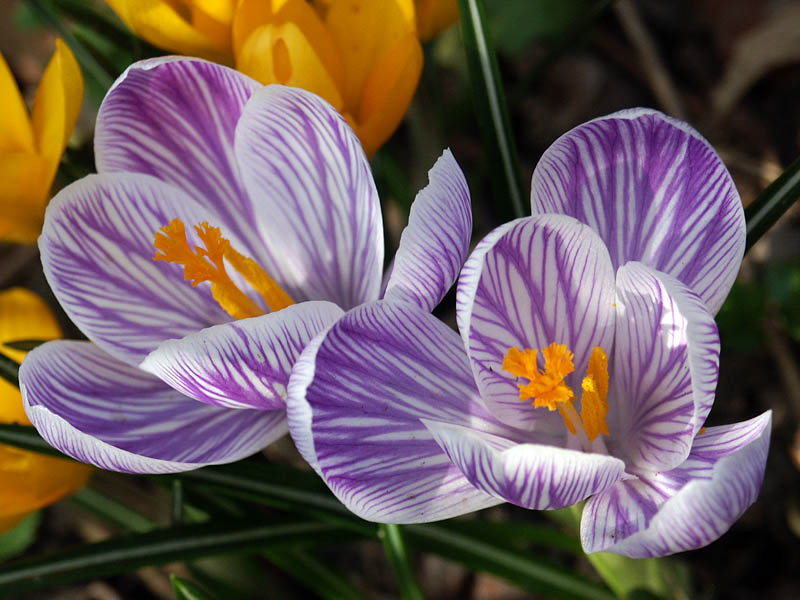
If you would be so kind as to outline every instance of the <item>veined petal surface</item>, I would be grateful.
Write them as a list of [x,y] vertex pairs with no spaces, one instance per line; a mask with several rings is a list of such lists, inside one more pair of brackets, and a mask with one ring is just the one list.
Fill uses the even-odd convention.
[[771,412],[766,412],[758,417],[737,424],[710,428],[696,438],[688,459],[676,469],[637,479],[629,479],[590,499],[584,509],[581,527],[582,544],[586,552],[609,551],[637,558],[661,556],[704,546],[721,536],[756,499],[762,482],[770,438]]
[[522,507],[532,509],[557,509],[572,505],[606,489],[622,478],[626,465],[618,458],[596,453],[589,453],[536,443],[520,443],[451,423],[441,423],[425,419],[423,422],[450,459],[459,467],[469,481],[479,489]]
[[501,501],[474,488],[445,454],[420,420],[427,419],[452,423],[510,438],[521,433],[495,421],[481,404],[459,336],[433,316],[411,304],[381,301],[356,308],[308,345],[293,370],[289,387],[288,415],[291,434],[301,453],[349,510],[370,521],[407,523],[440,520],[496,504]]
[[[565,430],[557,413],[533,408],[529,402],[520,402],[517,378],[502,369],[503,361],[510,347],[541,350],[552,343],[563,344],[574,354],[575,372],[567,377],[567,383],[578,390],[593,347],[601,345],[607,352],[613,343],[614,272],[605,247],[599,237],[588,227],[571,218],[558,215],[542,215],[518,220],[499,228],[499,236],[493,233],[488,236],[489,243],[479,245],[467,261],[459,281],[458,296],[459,325],[483,400],[494,415],[509,425],[529,429],[558,426]],[[539,368],[543,368],[543,358],[539,352]]]
[[286,432],[285,416],[282,411],[237,410],[215,407],[190,399],[170,388],[154,376],[118,361],[93,344],[73,341],[56,341],[40,346],[28,355],[20,370],[21,388],[28,417],[39,432],[51,445],[80,461],[110,470],[139,473],[158,473],[184,471],[210,464],[232,462],[258,451]]
[[[713,402],[717,379],[719,340],[713,318],[699,298],[674,278],[656,272],[640,263],[628,263],[617,271],[616,336],[609,403],[610,450],[623,458],[630,469],[649,471],[666,471],[682,463],[688,455],[696,432],[700,429]],[[673,289],[678,295],[669,294]]]
[[385,296],[390,299],[406,299],[429,311],[435,308],[455,281],[467,255],[472,229],[472,219],[469,189],[463,174],[450,151],[446,149],[429,172],[429,184],[419,192],[411,208],[408,225],[403,231]]
[[676,277],[699,295],[714,315],[719,310],[737,274],[744,251],[745,225],[742,204],[728,171],[715,151],[699,133],[686,124],[649,109],[631,109],[590,121],[564,134],[543,155],[533,174],[531,195],[532,213],[556,213],[570,215],[591,226],[607,244],[614,266],[618,267],[629,261],[639,261]]
[[211,224],[222,227],[248,243],[246,254],[261,245],[252,233],[255,209],[241,182],[234,152],[234,134],[244,106],[254,91],[262,87],[257,82],[229,68],[197,59],[170,57],[137,62],[130,66],[111,88],[101,106],[96,123],[95,150],[97,168],[100,173],[134,172],[147,174],[172,184],[221,217],[224,222]]
[[304,90],[271,84],[259,90],[248,103],[236,130],[236,154],[245,186],[254,201],[255,219],[250,226],[259,233],[264,246],[263,265],[295,300],[330,300],[347,309],[378,298],[383,260],[383,234],[379,201],[368,163],[357,137],[343,119],[327,102]]
[[286,391],[292,366],[307,343],[320,331],[330,325],[344,313],[336,304],[322,301],[310,301],[293,305],[274,313],[215,326],[177,340],[167,340],[143,361],[141,368],[155,375],[175,389],[197,400],[222,407],[270,410],[285,410]]
[[105,350],[121,360],[137,364],[163,340],[181,337],[210,325],[229,321],[230,317],[214,300],[208,286],[202,283],[193,289],[185,279],[180,265],[154,260],[154,234],[176,217],[186,223],[189,242],[200,245],[189,225],[207,221],[214,222],[214,213],[195,202],[181,190],[147,175],[128,173],[89,175],[65,188],[49,204],[39,246],[45,274],[62,307],[87,336]]

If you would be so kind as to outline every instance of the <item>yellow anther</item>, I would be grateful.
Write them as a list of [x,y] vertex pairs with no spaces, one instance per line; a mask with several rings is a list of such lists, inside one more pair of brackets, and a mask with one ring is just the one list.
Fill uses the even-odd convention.
[[607,356],[601,347],[595,347],[590,357],[587,374],[582,383],[581,415],[578,415],[574,405],[575,396],[572,390],[564,381],[567,376],[574,371],[573,354],[565,345],[553,343],[541,350],[545,365],[543,371],[537,367],[538,349],[521,350],[516,347],[510,348],[504,358],[502,369],[517,377],[526,378],[530,382],[518,384],[520,401],[532,400],[533,407],[546,407],[551,411],[558,410],[568,430],[575,436],[580,431],[588,441],[593,441],[601,433],[605,435],[609,433],[606,421],[608,410],[607,398],[609,381]]
[[205,281],[210,283],[214,299],[234,318],[241,319],[265,314],[264,310],[237,286],[230,278],[226,270],[225,260],[243,276],[264,299],[270,310],[274,312],[293,304],[291,297],[254,261],[233,249],[229,241],[221,235],[220,229],[204,222],[194,227],[197,235],[205,247],[190,247],[183,222],[176,218],[156,232],[154,242],[156,253],[153,259],[184,265],[184,280],[189,281],[193,287]]
[[608,362],[606,354],[600,346],[594,348],[590,358],[586,377],[582,380],[581,417],[588,438],[591,442],[601,433],[605,435],[609,434],[608,427],[606,421],[608,410],[607,396],[608,392]]

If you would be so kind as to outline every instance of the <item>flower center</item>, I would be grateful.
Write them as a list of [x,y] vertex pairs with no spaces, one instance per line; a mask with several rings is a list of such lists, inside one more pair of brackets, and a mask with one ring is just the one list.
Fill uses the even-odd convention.
[[526,349],[521,351],[516,347],[510,348],[504,358],[502,369],[516,376],[528,379],[528,383],[518,384],[520,401],[532,400],[533,407],[547,407],[550,411],[558,410],[571,434],[578,435],[578,430],[591,442],[600,434],[608,435],[609,431],[606,421],[608,410],[607,398],[609,377],[607,355],[600,346],[594,348],[590,357],[587,373],[582,382],[581,412],[579,416],[574,405],[575,393],[564,381],[565,377],[574,371],[573,354],[565,345],[553,343],[541,350],[545,363],[543,372],[537,366],[538,349]]
[[193,227],[205,247],[191,247],[188,242],[184,223],[176,218],[156,232],[154,242],[156,253],[152,260],[182,264],[184,269],[184,279],[194,287],[205,281],[210,283],[214,299],[235,319],[240,319],[262,315],[266,312],[236,285],[227,273],[225,261],[245,278],[264,299],[271,312],[275,312],[294,303],[291,297],[252,259],[241,254],[232,247],[229,241],[221,235],[220,229],[204,222]]

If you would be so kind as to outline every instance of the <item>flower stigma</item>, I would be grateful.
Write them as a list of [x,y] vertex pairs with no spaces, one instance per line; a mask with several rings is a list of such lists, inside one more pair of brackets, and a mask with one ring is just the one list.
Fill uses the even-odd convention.
[[553,343],[541,350],[544,361],[544,371],[537,368],[538,349],[521,350],[517,347],[510,347],[503,360],[502,369],[517,377],[528,379],[528,383],[519,383],[519,400],[524,401],[532,400],[532,404],[535,408],[546,407],[549,411],[558,410],[567,428],[572,435],[578,435],[578,429],[591,443],[601,434],[608,435],[609,431],[606,421],[608,406],[607,398],[609,381],[607,356],[604,350],[598,346],[594,348],[590,357],[586,375],[582,382],[581,412],[580,416],[574,406],[575,393],[564,381],[567,375],[574,371],[573,354],[565,345]]
[[219,228],[204,222],[194,226],[195,232],[205,247],[189,246],[184,223],[176,218],[155,233],[154,245],[156,253],[152,260],[181,264],[184,270],[184,279],[194,287],[205,281],[210,282],[214,299],[236,320],[262,315],[266,312],[232,281],[226,270],[225,260],[248,281],[263,298],[270,311],[275,312],[293,304],[293,300],[254,260],[236,251],[227,239],[222,236]]

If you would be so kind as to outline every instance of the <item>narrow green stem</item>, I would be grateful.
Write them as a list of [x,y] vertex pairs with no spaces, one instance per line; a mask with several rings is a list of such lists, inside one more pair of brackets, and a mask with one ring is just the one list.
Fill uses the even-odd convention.
[[378,534],[382,542],[385,553],[395,572],[401,595],[404,600],[423,600],[424,596],[417,582],[400,526],[395,524],[380,524]]
[[458,0],[461,32],[467,60],[468,69],[479,125],[489,159],[500,176],[494,182],[498,190],[508,197],[514,216],[521,217],[526,213],[522,181],[518,158],[511,129],[507,106],[494,47],[486,26],[487,20],[484,0]]
[[747,238],[746,245],[746,251],[750,249],[758,240],[790,207],[800,196],[800,158],[798,158],[746,208],[745,213]]

